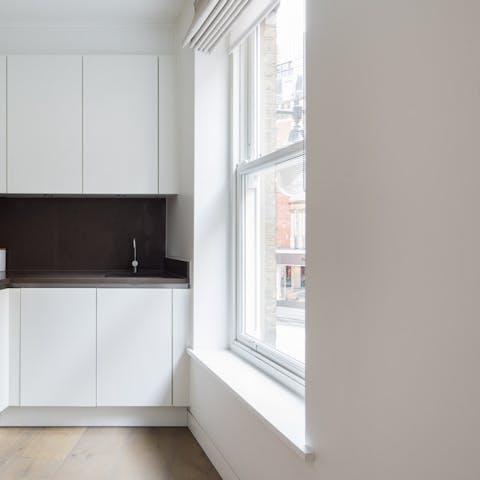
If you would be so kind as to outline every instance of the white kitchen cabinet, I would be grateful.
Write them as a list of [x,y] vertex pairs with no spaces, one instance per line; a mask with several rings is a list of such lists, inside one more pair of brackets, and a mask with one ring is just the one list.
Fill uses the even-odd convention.
[[75,194],[82,193],[82,57],[66,55],[20,55],[7,57],[7,146],[7,192],[21,194]]
[[0,193],[6,193],[7,182],[6,181],[7,170],[6,163],[6,91],[6,56],[0,56]]
[[21,289],[9,289],[8,295],[9,321],[9,377],[9,406],[20,407],[20,334],[21,312]]
[[96,406],[96,289],[78,289],[74,288],[56,289],[52,288],[44,289],[27,288],[21,290],[20,406]]
[[8,290],[0,290],[0,413],[9,406],[9,312],[8,303],[9,299],[8,294]]
[[[158,57],[151,55],[100,55],[84,57],[84,171],[84,194],[158,194]],[[170,117],[170,112],[165,112],[166,116]]]
[[160,194],[178,194],[178,189],[179,176],[177,156],[178,128],[177,122],[178,98],[178,94],[176,86],[176,56],[172,55],[160,55],[158,61],[158,77],[159,121],[158,139],[159,147],[159,165],[158,172],[159,176],[158,187]]
[[191,317],[191,294],[189,289],[174,289],[172,296],[173,311],[172,314],[172,344],[173,348],[172,357],[172,384],[173,386],[172,399],[173,406],[189,406],[189,357],[187,353],[187,348],[190,342],[190,333],[191,327],[190,323]]
[[172,289],[97,289],[97,406],[170,406],[172,402]]

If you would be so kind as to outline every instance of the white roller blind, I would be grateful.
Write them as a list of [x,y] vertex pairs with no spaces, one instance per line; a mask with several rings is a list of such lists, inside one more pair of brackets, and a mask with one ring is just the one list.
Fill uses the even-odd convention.
[[200,51],[211,52],[220,41],[230,32],[231,33],[230,50],[239,43],[257,23],[261,21],[280,0],[195,0],[195,15],[191,26],[185,38],[184,45]]
[[241,43],[256,26],[265,19],[270,12],[280,3],[280,0],[253,0],[244,10],[237,20],[235,21],[230,30],[229,47],[230,52]]

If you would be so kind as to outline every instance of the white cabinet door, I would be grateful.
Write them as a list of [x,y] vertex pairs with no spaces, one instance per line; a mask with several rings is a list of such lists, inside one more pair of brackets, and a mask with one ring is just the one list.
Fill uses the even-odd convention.
[[190,289],[174,289],[172,294],[173,310],[172,316],[173,322],[172,342],[173,348],[172,356],[173,362],[172,368],[173,382],[172,402],[173,406],[189,406],[189,372],[190,368],[187,348],[190,342],[191,302]]
[[6,193],[6,177],[7,173],[6,162],[6,56],[0,56],[0,193]]
[[96,289],[54,289],[21,289],[21,317],[20,406],[95,406],[96,398]]
[[97,289],[97,373],[98,377],[97,406],[170,406],[172,402],[172,289]]
[[9,289],[8,295],[9,323],[9,375],[10,379],[9,386],[9,406],[20,407],[20,329],[21,317],[20,313],[21,307],[21,290],[16,288],[14,289]]
[[9,327],[8,290],[1,290],[0,293],[0,412],[4,410],[9,404]]
[[82,193],[82,56],[30,55],[21,55],[7,57],[7,99],[8,111],[7,120],[8,168],[7,187],[9,193],[31,193],[64,194]]
[[158,78],[159,117],[159,181],[158,185],[160,194],[178,194],[178,175],[177,146],[178,138],[177,134],[178,128],[177,121],[179,100],[176,85],[176,56],[172,55],[160,55],[158,61],[159,65]]
[[158,57],[147,55],[84,56],[84,194],[158,194]]

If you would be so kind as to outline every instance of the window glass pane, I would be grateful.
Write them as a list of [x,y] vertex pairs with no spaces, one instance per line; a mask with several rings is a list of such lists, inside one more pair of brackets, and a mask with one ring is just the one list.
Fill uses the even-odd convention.
[[262,155],[268,154],[278,149],[304,139],[304,110],[305,106],[304,89],[304,36],[305,32],[304,7],[304,0],[282,0],[279,7],[268,16],[262,23],[259,28],[258,62],[259,80],[258,113],[259,117],[259,150]]
[[305,352],[305,208],[304,165],[303,156],[257,172],[247,173],[244,178],[245,199],[244,204],[244,311],[243,332],[256,342],[266,345],[304,364]]

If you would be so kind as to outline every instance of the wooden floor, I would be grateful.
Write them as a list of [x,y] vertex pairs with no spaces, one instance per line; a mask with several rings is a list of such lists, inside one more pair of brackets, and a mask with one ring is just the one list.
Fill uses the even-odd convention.
[[0,480],[31,480],[44,479],[67,480],[218,480],[220,477],[188,429],[184,428],[90,428],[0,428]]

